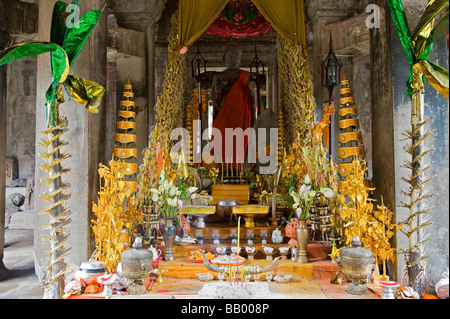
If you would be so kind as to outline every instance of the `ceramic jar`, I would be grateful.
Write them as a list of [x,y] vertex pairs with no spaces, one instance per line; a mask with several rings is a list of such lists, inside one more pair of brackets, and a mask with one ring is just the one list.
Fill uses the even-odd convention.
[[97,278],[103,275],[107,274],[106,264],[102,261],[90,261],[88,262],[84,262],[80,265],[79,270],[75,273],[74,277],[78,279],[83,279],[87,285],[92,285],[97,283]]

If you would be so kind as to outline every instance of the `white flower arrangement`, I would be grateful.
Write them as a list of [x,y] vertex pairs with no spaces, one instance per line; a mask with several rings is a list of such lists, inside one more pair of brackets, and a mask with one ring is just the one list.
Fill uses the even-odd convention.
[[182,185],[178,186],[171,181],[164,180],[164,182],[160,184],[158,188],[152,188],[150,189],[152,201],[160,208],[162,213],[165,218],[177,218],[177,213],[180,208],[179,202],[183,198],[187,198],[197,191],[197,187],[190,187],[186,190]]
[[331,198],[334,196],[334,192],[330,188],[320,187],[317,189],[312,189],[311,182],[309,175],[305,175],[304,182],[301,186],[298,192],[291,189],[289,193],[294,201],[293,207],[298,218],[303,219],[308,218],[310,209],[316,194],[321,193],[327,198]]

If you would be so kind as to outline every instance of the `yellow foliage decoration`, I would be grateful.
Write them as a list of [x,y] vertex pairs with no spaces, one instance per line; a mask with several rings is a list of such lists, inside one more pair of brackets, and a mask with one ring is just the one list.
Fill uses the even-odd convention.
[[295,139],[298,133],[300,136],[299,142],[301,147],[312,147],[314,134],[317,125],[315,117],[315,103],[312,88],[312,82],[307,54],[301,45],[288,43],[283,37],[279,36],[277,41],[278,49],[279,80],[280,86],[280,97],[281,107],[285,121],[284,125],[285,137],[285,147],[289,146]]
[[[104,261],[108,272],[115,272],[118,264],[121,259],[121,254],[125,248],[120,234],[124,227],[131,229],[138,221],[142,220],[142,212],[137,209],[138,205],[137,199],[131,189],[125,189],[126,164],[123,160],[117,161],[111,160],[109,163],[109,168],[102,164],[99,165],[98,171],[100,178],[100,189],[99,193],[98,204],[94,203],[92,205],[93,214],[98,218],[91,220],[95,241],[96,248],[92,256],[96,260]],[[127,199],[126,210],[123,209],[123,204],[125,199]]]
[[[391,224],[393,213],[389,208],[384,205],[383,198],[381,205],[377,205],[377,209],[375,211],[372,202],[375,200],[369,197],[369,191],[375,189],[367,187],[364,182],[364,178],[367,168],[366,161],[360,162],[358,158],[355,158],[352,163],[352,167],[350,173],[341,184],[339,200],[342,206],[340,210],[340,216],[344,222],[344,232],[346,239],[346,245],[350,246],[353,236],[359,236],[364,248],[371,250],[377,261],[382,261],[385,270],[385,261],[389,260],[393,261],[395,257],[394,250],[391,246],[389,241],[394,234],[393,230],[395,227],[402,228],[402,226]],[[337,249],[331,258],[335,258],[340,254]]]

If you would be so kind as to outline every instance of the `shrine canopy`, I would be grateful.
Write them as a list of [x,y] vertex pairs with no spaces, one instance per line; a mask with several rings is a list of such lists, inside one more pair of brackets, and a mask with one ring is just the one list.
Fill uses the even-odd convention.
[[185,53],[189,47],[204,33],[222,36],[240,38],[247,36],[255,36],[267,32],[272,27],[283,37],[292,44],[300,45],[304,47],[306,42],[305,27],[305,23],[304,0],[285,0],[281,1],[263,0],[179,0],[179,5],[178,42],[180,53]]

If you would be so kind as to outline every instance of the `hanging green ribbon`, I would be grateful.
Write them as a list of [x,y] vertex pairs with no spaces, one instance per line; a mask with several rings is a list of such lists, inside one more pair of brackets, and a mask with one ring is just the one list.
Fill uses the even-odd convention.
[[[51,42],[37,41],[30,41],[14,45],[0,52],[0,65],[2,65],[18,60],[50,52],[52,78],[52,82],[46,93],[46,101],[48,126],[55,126],[55,121],[58,115],[58,105],[64,102],[63,93],[63,87],[71,97],[79,103],[84,105],[91,112],[98,112],[97,108],[105,90],[102,86],[94,82],[76,77],[69,76],[70,69],[93,30],[103,11],[95,10],[91,10],[79,19],[75,26],[69,27],[67,22],[71,12],[67,12],[68,4],[62,1],[57,1],[54,6],[52,20],[50,36]],[[77,2],[73,0],[71,10],[78,10]],[[76,84],[76,88],[72,86]]]
[[434,27],[434,18],[449,5],[448,0],[430,0],[413,34],[410,33],[405,11],[401,0],[387,0],[393,21],[395,26],[402,46],[407,58],[410,67],[407,85],[407,94],[411,97],[413,90],[413,86],[412,82],[414,77],[413,66],[419,64],[424,75],[422,79],[423,82],[427,81],[442,95],[449,100],[449,86],[448,82],[449,76],[449,71],[431,62],[428,59],[433,43],[448,30],[449,17],[448,11],[444,14],[438,23]]

